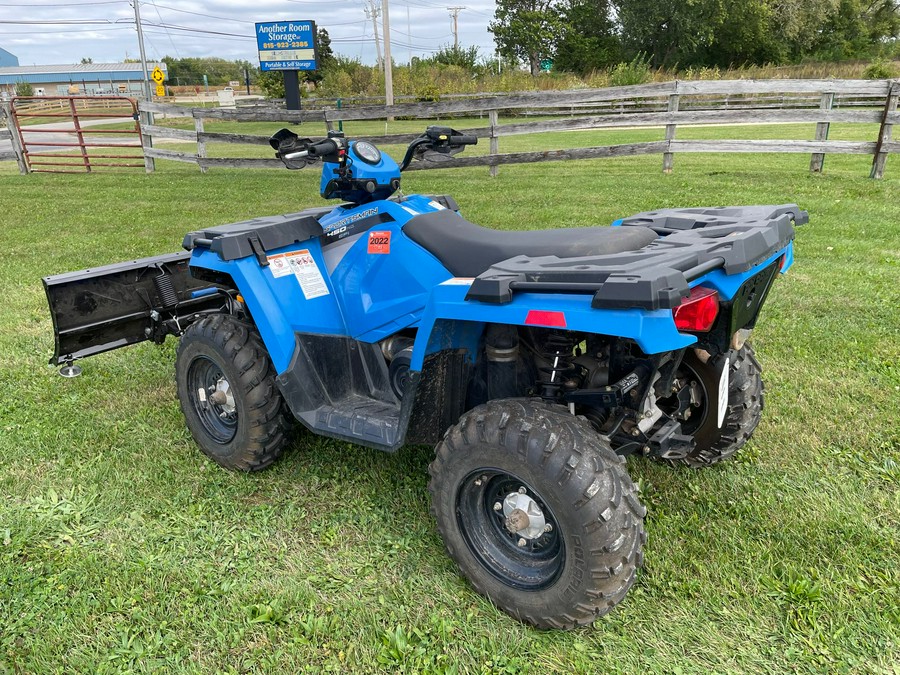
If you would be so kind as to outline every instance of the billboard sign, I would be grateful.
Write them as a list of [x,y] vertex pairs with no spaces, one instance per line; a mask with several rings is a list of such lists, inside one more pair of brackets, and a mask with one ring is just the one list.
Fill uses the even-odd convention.
[[261,71],[283,70],[308,71],[317,70],[316,37],[315,21],[278,21],[278,22],[255,23],[260,66]]

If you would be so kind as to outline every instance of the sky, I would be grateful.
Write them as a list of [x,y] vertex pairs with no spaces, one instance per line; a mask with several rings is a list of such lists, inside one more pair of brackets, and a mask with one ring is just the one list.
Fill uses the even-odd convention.
[[[157,61],[167,54],[178,58],[212,56],[258,62],[253,24],[257,22],[287,20],[314,20],[318,27],[328,29],[334,52],[372,64],[376,62],[372,22],[365,14],[366,0],[141,0],[140,8],[148,60]],[[70,2],[0,0],[0,47],[18,56],[21,65],[73,64],[89,57],[94,63],[115,62],[140,57],[131,0],[74,0]],[[453,0],[443,3],[438,0],[389,0],[393,59],[394,63],[405,63],[412,56],[425,56],[445,45],[453,44],[452,23],[448,7],[464,7],[457,16],[460,46],[478,46],[482,56],[490,56],[495,48],[487,27],[495,8],[495,0]],[[379,17],[379,35],[383,31]]]

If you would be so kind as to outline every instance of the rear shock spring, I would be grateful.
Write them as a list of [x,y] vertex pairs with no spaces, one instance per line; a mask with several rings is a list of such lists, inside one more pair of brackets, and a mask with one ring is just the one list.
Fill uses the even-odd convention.
[[537,367],[540,374],[539,384],[542,398],[553,401],[557,399],[561,390],[565,383],[565,373],[571,369],[574,356],[573,352],[577,344],[576,334],[560,331],[554,331],[549,333],[543,347],[541,354],[549,365]]

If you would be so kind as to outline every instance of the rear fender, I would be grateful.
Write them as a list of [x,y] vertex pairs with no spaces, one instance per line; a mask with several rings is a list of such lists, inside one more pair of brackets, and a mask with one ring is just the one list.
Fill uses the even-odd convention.
[[[645,353],[652,354],[681,349],[697,342],[696,337],[678,332],[675,327],[671,310],[611,309],[592,309],[590,295],[533,293],[517,293],[511,301],[503,306],[465,300],[472,280],[453,278],[437,286],[431,295],[419,325],[410,370],[420,371],[426,355],[445,349],[463,347],[473,352],[485,323],[543,327],[556,327],[568,330],[614,336],[633,339]],[[526,321],[530,312],[551,312],[565,324],[553,326]]]
[[[670,309],[647,310],[634,308],[620,309],[591,307],[591,295],[552,293],[516,293],[510,303],[499,305],[466,300],[472,279],[452,278],[437,286],[431,295],[418,328],[411,368],[419,371],[426,356],[445,349],[464,348],[474,357],[485,323],[562,328],[568,330],[633,339],[647,355],[681,349],[698,343],[697,336],[677,331]],[[783,274],[793,261],[793,243],[744,272],[730,275],[720,268],[691,281],[691,286],[703,285],[715,289],[724,303],[731,303],[745,283],[784,257]],[[528,314],[532,312],[551,312],[557,321],[562,321],[565,325],[556,325],[528,322]],[[750,323],[755,322],[756,311],[763,305],[770,283],[754,308]],[[727,344],[733,331],[715,337]]]

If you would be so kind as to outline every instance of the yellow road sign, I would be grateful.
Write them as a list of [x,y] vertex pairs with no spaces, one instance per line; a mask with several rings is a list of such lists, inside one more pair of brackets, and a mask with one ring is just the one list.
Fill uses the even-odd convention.
[[151,78],[160,86],[165,79],[165,76],[162,70],[158,66],[154,68],[151,74]]
[[165,91],[165,87],[162,85],[157,85],[156,90],[156,95],[160,97],[161,97],[165,96],[166,92]]

